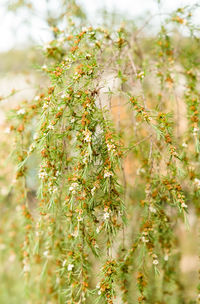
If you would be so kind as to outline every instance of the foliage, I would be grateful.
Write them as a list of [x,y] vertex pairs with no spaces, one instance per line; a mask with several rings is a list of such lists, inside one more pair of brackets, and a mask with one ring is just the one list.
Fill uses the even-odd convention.
[[[15,221],[16,230],[14,251],[22,263],[28,303],[179,303],[197,303],[197,296],[188,297],[187,286],[183,285],[180,264],[181,255],[178,245],[177,228],[183,220],[187,225],[187,216],[194,207],[196,216],[199,217],[200,174],[199,169],[199,59],[198,48],[199,44],[198,29],[192,21],[193,8],[185,7],[174,12],[162,22],[159,32],[156,36],[145,38],[139,30],[133,31],[124,25],[115,30],[98,27],[81,27],[81,21],[68,16],[68,25],[65,30],[61,30],[56,26],[52,28],[54,39],[43,47],[44,62],[40,69],[49,81],[48,87],[39,92],[31,102],[25,102],[9,113],[10,126],[9,131],[16,137],[16,146],[13,155],[17,163],[16,181],[14,187],[14,200],[18,205]],[[38,178],[34,180],[35,188],[31,189],[32,174],[36,167],[38,172]],[[190,33],[190,37],[184,37],[178,32],[184,29]],[[19,239],[23,241],[19,249]],[[177,44],[177,35],[181,42]]]

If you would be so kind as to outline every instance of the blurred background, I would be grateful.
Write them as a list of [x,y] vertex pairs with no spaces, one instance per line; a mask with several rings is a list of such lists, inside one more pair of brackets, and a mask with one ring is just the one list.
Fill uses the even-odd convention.
[[[48,41],[51,37],[45,18],[49,9],[56,14],[61,9],[60,5],[61,1],[50,1],[42,0],[28,1],[34,8],[34,12],[23,6],[16,12],[16,8],[23,4],[23,1],[9,1],[1,0],[0,19],[0,35],[1,39],[0,44],[0,52],[8,51],[12,49],[21,49],[24,47],[37,44],[42,44]],[[105,12],[118,16],[118,21],[129,19],[142,22],[146,18],[150,18],[154,16],[151,21],[151,26],[158,24],[162,16],[154,17],[161,12],[166,14],[180,7],[195,4],[196,0],[170,0],[161,2],[157,0],[142,0],[139,4],[137,1],[127,0],[122,1],[118,0],[105,0],[101,1],[85,0],[79,0],[78,2],[84,10],[90,23],[98,25],[103,23],[103,17]],[[196,19],[198,22],[199,15],[197,13]],[[8,8],[15,10],[13,11],[8,11]]]

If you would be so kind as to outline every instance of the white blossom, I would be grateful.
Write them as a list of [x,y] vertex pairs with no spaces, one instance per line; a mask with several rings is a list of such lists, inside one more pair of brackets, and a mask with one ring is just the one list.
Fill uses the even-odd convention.
[[164,256],[164,260],[167,261],[168,261],[169,257],[167,254]]
[[83,219],[83,218],[79,216],[77,217],[79,218],[77,218],[79,222],[84,220]]
[[143,168],[138,168],[136,172],[137,175],[140,175],[141,173],[145,173],[145,169]]
[[149,211],[153,213],[156,213],[157,212],[155,208],[151,205],[149,207]]
[[54,129],[54,125],[50,124],[49,124],[47,128],[50,130],[53,130]]
[[144,72],[142,70],[141,72],[137,73],[137,77],[143,79],[144,77]]
[[11,132],[10,127],[7,127],[4,132],[4,133],[9,134]]
[[49,253],[49,251],[47,250],[43,252],[43,255],[46,257],[48,257]]
[[110,171],[105,170],[104,173],[104,178],[108,177],[113,176],[113,173]]
[[150,241],[144,237],[146,236],[142,236],[141,239],[144,243],[148,243]]
[[76,191],[75,191],[78,186],[78,183],[72,183],[70,187],[69,186],[69,191],[71,191],[74,195]]
[[71,234],[73,237],[77,238],[78,236],[78,230],[77,230]]
[[84,132],[83,130],[83,133],[85,137],[84,136],[84,141],[89,142],[91,142],[91,134],[92,134],[89,130],[85,130]]
[[65,99],[66,98],[66,94],[64,92],[61,96],[62,99]]
[[48,108],[49,104],[48,103],[44,103],[42,109],[44,110]]
[[194,128],[193,131],[193,135],[197,135],[197,133],[199,130],[199,128]]
[[29,147],[29,151],[27,152],[31,153],[35,148],[35,144],[33,142]]
[[150,189],[148,188],[147,189],[146,187],[145,192],[147,195],[150,193]]
[[34,100],[37,101],[41,98],[39,96],[35,96]]
[[26,272],[30,272],[30,266],[31,265],[27,264],[25,266],[24,264],[23,271]]
[[109,218],[110,216],[111,215],[107,212],[105,212],[103,217],[104,217],[105,220]]
[[83,162],[85,164],[87,164],[88,163],[89,153],[86,151],[84,155]]
[[24,115],[25,113],[25,109],[20,109],[17,111],[17,115]]
[[92,197],[93,195],[94,197],[94,194],[96,189],[95,185],[91,190]]
[[54,186],[52,190],[52,193],[56,193],[58,191],[58,187]]
[[38,133],[37,132],[33,135],[33,139],[36,140],[38,139]]
[[79,79],[80,77],[78,73],[79,72],[75,72],[74,75],[76,75],[72,78],[75,80]]
[[182,208],[188,208],[188,206],[184,203],[181,204]]
[[48,175],[46,171],[40,170],[39,174],[38,175],[39,179],[43,179],[42,180],[46,178]]
[[115,151],[115,148],[114,144],[108,143],[107,144],[108,151],[112,151],[111,150]]
[[66,264],[67,262],[67,260],[65,259],[62,264],[63,268]]
[[89,30],[88,27],[82,27],[82,31],[85,32],[87,32]]
[[67,269],[69,270],[67,271],[73,271],[71,270],[75,267],[74,266],[73,264],[69,264]]
[[189,146],[184,142],[183,141],[182,147],[186,147],[185,148]]
[[89,54],[86,54],[85,58],[86,56],[86,59],[90,59],[91,58],[91,54],[87,53]]
[[96,230],[97,235],[100,231],[100,228],[98,226],[96,229]]
[[58,170],[56,173],[56,177],[57,177],[61,174],[60,173]]
[[82,294],[82,301],[85,302],[86,300],[85,294],[83,292]]
[[199,189],[200,187],[200,179],[196,178],[194,179],[194,183]]
[[153,260],[153,264],[156,265],[158,265],[159,261],[158,263],[158,260],[154,259],[156,260]]

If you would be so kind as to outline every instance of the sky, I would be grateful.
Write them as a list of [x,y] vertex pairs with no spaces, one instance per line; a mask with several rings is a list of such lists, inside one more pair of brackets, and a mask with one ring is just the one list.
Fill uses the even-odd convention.
[[[22,25],[22,21],[25,17],[26,12],[22,11],[18,14],[10,13],[6,12],[6,11],[1,3],[0,6],[0,52],[9,51],[7,50],[25,45],[28,41],[28,37],[31,37],[39,43],[37,44],[41,44],[48,41],[50,37],[47,30],[42,22],[37,19],[32,18],[29,25],[25,24]],[[109,11],[115,10],[123,14],[127,15],[131,18],[135,18],[141,16],[148,11],[152,14],[156,14],[158,11],[158,6],[157,4],[158,0],[89,0],[79,0],[79,3],[83,5],[83,7],[89,15],[90,20],[98,20],[98,11],[104,7]],[[182,6],[193,4],[197,2],[197,0],[162,0],[162,12],[168,12]],[[43,14],[44,8],[42,5],[43,0],[34,0],[34,3],[39,7],[39,13]],[[56,0],[54,2],[56,5]],[[200,13],[198,17],[200,18]]]

